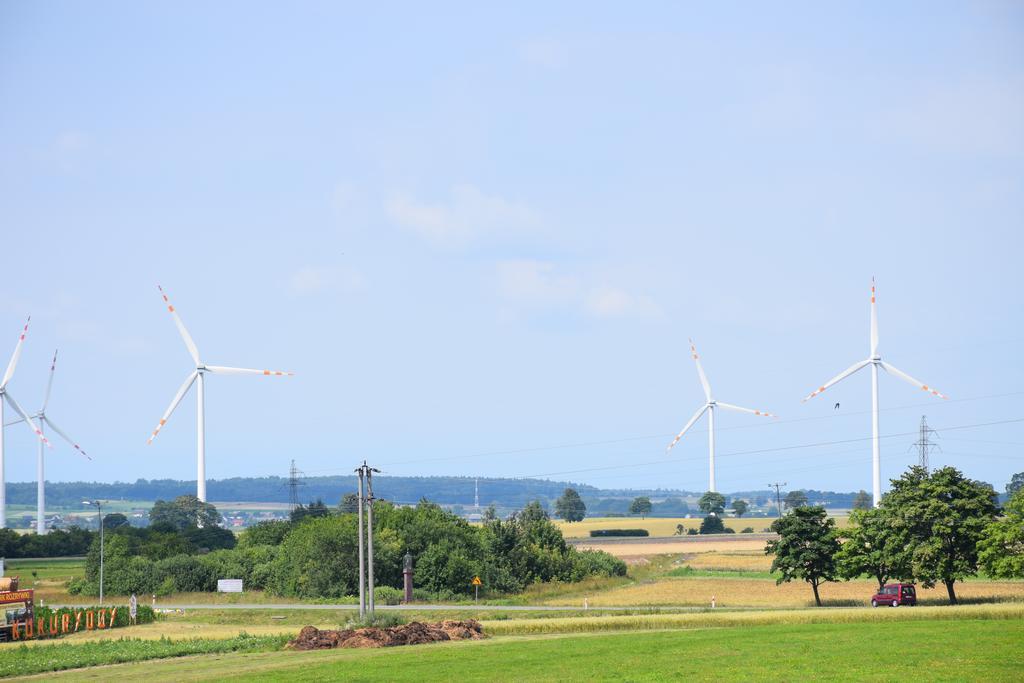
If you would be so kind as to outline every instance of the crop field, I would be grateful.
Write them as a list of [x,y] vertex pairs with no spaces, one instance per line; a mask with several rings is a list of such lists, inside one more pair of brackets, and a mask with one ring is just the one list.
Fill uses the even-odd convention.
[[720,537],[704,537],[699,540],[694,537],[679,537],[673,540],[641,539],[628,543],[604,542],[600,539],[581,541],[575,545],[579,549],[592,549],[605,551],[628,562],[659,555],[674,554],[706,553],[717,551],[728,551],[752,553],[763,552],[765,541],[761,539],[738,536]]
[[[355,680],[420,681],[427,680],[494,681],[615,680],[648,681],[689,678],[708,679],[778,679],[784,666],[784,679],[904,680],[908,679],[1018,681],[1024,666],[1024,621],[966,619],[954,621],[912,621],[865,623],[777,624],[752,627],[732,627],[591,634],[500,636],[486,640],[370,650],[328,650],[304,652],[274,650],[183,657],[121,664],[94,671],[83,669],[45,675],[66,680],[143,678],[148,681],[183,680]],[[900,643],[897,659],[878,642]],[[773,655],[785,651],[783,659]]]
[[[682,524],[686,529],[692,528],[699,529],[702,518],[650,518],[642,519],[638,517],[595,517],[585,519],[580,522],[567,522],[560,520],[554,520],[565,538],[588,538],[591,530],[608,529],[646,529],[651,536],[674,536],[678,525]],[[724,518],[725,526],[735,529],[737,533],[744,528],[751,527],[757,532],[761,532],[772,524],[773,518]]]
[[[709,606],[713,595],[718,607],[785,607],[792,608],[813,606],[813,595],[810,585],[803,582],[793,582],[776,585],[774,579],[733,577],[710,577],[698,575],[694,577],[670,577],[616,588],[589,596],[589,604],[595,606],[626,605],[678,605]],[[957,595],[963,602],[1024,601],[1024,582],[975,580],[956,585]],[[823,603],[829,606],[864,606],[877,588],[877,583],[865,580],[822,584],[819,589]],[[919,600],[924,604],[945,604],[947,600],[945,587],[929,589],[918,587]]]

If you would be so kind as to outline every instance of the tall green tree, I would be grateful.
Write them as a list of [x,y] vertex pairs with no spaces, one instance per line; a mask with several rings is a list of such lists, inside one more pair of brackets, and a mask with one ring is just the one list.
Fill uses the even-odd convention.
[[581,521],[585,518],[586,512],[586,505],[576,490],[572,488],[566,488],[561,497],[556,500],[555,505],[555,509],[556,515],[568,522],[576,522]]
[[299,505],[290,512],[290,520],[293,522],[301,522],[306,519],[311,518],[319,518],[328,516],[331,514],[330,510],[322,500],[318,498],[316,501],[310,502],[307,506]]
[[906,549],[899,541],[898,537],[893,531],[891,518],[887,509],[883,508],[865,510],[859,509],[853,510],[850,517],[850,526],[840,532],[846,537],[836,557],[839,575],[846,580],[868,575],[876,579],[880,590],[889,579],[896,578],[906,578],[910,576],[909,559]]
[[834,581],[837,575],[836,556],[840,549],[834,520],[828,516],[822,506],[799,506],[773,522],[770,528],[779,535],[779,539],[768,541],[765,550],[766,555],[775,555],[770,569],[781,573],[776,584],[801,578],[812,586],[816,605],[820,607],[819,584],[828,581]]
[[1024,488],[1018,488],[1008,501],[1004,509],[1004,516],[988,525],[984,531],[978,545],[978,559],[980,567],[992,578],[1024,578]]
[[931,472],[920,466],[912,466],[904,475],[892,482],[892,489],[883,498],[882,504],[891,516],[896,545],[901,544],[908,550],[910,568],[913,578],[927,588],[940,582],[944,584],[951,604],[957,604],[954,583],[978,572],[978,544],[987,526],[994,521],[998,510],[996,493],[989,484],[968,479],[957,468],[945,467]]
[[708,491],[699,499],[698,504],[700,510],[706,514],[720,514],[724,511],[726,504],[726,498],[721,494],[716,492]]
[[1012,497],[1015,493],[1024,488],[1024,472],[1019,472],[1012,475],[1011,479],[1007,484],[1005,488],[1008,497]]
[[783,501],[785,507],[791,510],[798,507],[805,506],[808,504],[808,497],[802,490],[795,490],[787,493]]
[[649,497],[643,496],[634,498],[629,509],[630,514],[637,514],[644,518],[652,511],[652,504]]
[[873,504],[871,496],[862,488],[853,500],[853,510],[867,510],[872,508]]
[[113,529],[124,526],[128,526],[130,524],[126,516],[122,513],[107,513],[103,518],[103,527],[107,530]]
[[222,517],[214,505],[201,501],[195,495],[182,495],[171,501],[157,500],[150,511],[149,518],[151,525],[168,525],[180,531],[192,526],[210,527],[219,525],[222,521]]
[[339,503],[339,512],[344,513],[358,513],[358,495],[350,492],[343,495]]
[[748,503],[742,499],[735,499],[732,504],[732,508],[736,517],[740,517],[748,511],[749,507]]

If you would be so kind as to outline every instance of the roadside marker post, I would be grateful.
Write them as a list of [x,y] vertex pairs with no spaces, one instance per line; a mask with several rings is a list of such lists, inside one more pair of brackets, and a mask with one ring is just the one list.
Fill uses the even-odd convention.
[[479,587],[483,584],[479,576],[475,576],[471,582],[474,587],[475,595],[475,602],[478,602],[479,594]]

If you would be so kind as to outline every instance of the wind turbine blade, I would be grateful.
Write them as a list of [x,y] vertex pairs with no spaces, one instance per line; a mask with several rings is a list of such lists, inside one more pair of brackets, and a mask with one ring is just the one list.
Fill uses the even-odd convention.
[[0,390],[5,387],[13,375],[20,356],[29,325],[31,317],[29,316],[25,324],[11,358],[2,379],[0,382]]
[[666,453],[672,449],[679,441],[682,437],[702,415],[708,408],[708,404],[704,404],[694,415],[679,433],[672,442],[666,449]]
[[21,417],[31,431],[48,447],[52,448],[52,445],[43,433],[16,401],[10,393],[5,391],[2,396],[7,400],[10,405]]
[[293,376],[294,372],[282,371],[264,370],[207,365],[206,369],[214,374],[233,375],[254,375],[277,376]]
[[711,401],[711,392],[709,384],[700,362],[699,357],[692,339],[690,339],[691,353],[693,359],[694,359],[699,377],[701,383],[707,400]]
[[50,398],[52,387],[56,361],[57,357],[57,350],[55,350],[48,381],[42,410],[41,412],[45,412],[46,407],[48,406],[48,402]]
[[717,401],[715,405],[731,410],[748,413],[760,416],[771,417],[776,417],[778,416],[765,411],[751,409]]
[[943,399],[949,398],[933,388],[906,374],[888,363],[881,362],[882,367],[889,373],[902,379],[912,385],[933,395]]
[[877,356],[878,342],[878,324],[877,317],[876,294],[875,281],[872,276],[871,296],[870,300],[871,304],[871,357]]
[[828,388],[850,375],[868,365],[871,361],[868,359],[857,363],[830,380],[801,400],[804,402],[807,401],[823,392]]
[[49,418],[45,416],[40,419],[45,424],[82,454],[87,459],[91,460],[91,457],[72,439]]
[[166,423],[170,416],[181,401],[188,390],[195,381],[198,376],[198,371],[193,371],[186,379],[174,397],[169,407],[160,420],[156,428],[148,439],[147,444],[151,443]]
[[162,287],[158,285],[160,291],[164,301],[167,305],[168,309],[172,316],[180,334],[191,355],[197,366],[201,363],[197,348],[194,342],[179,316]]
[[10,422],[4,423],[3,427],[10,426],[23,422],[24,422],[24,418],[19,418]]

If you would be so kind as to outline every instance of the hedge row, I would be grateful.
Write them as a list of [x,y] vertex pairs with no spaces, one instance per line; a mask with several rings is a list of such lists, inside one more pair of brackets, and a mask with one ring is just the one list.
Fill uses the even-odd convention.
[[596,529],[590,531],[590,537],[613,537],[617,536],[630,537],[648,537],[650,532],[646,529]]

